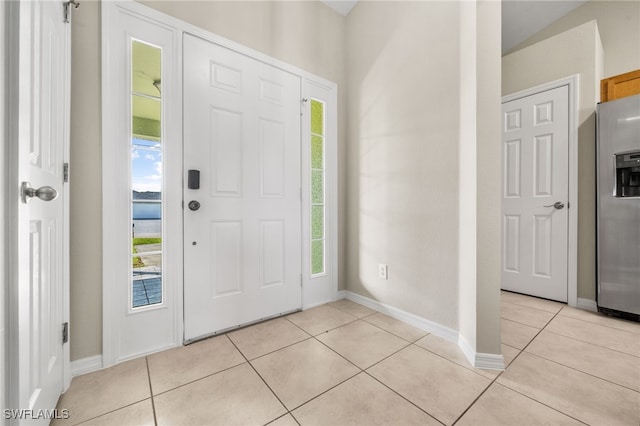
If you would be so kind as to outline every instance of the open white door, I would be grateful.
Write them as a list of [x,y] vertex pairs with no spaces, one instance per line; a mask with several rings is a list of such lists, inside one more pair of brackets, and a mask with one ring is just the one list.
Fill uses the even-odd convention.
[[569,122],[569,86],[562,86],[557,88],[503,103],[503,195],[502,208],[503,256],[502,289],[564,302],[568,301],[568,216],[569,184],[568,160]]
[[63,3],[50,1],[26,1],[12,4],[10,11],[14,41],[12,55],[17,61],[10,69],[10,94],[12,110],[10,121],[11,146],[10,195],[10,270],[11,282],[9,296],[9,400],[11,424],[48,424],[52,417],[65,415],[53,411],[65,386],[65,370],[68,366],[68,347],[64,347],[63,334],[68,335],[65,323],[67,317],[66,252],[68,231],[66,222],[67,200],[64,165],[68,150],[68,112],[70,40],[70,26],[65,20]]

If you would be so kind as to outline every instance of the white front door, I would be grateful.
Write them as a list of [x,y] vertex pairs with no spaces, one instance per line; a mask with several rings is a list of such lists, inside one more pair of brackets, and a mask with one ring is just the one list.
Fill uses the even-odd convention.
[[19,3],[19,55],[17,137],[18,142],[17,169],[18,183],[25,188],[18,202],[18,186],[12,188],[17,204],[17,257],[12,275],[17,277],[18,289],[15,298],[11,296],[10,316],[17,320],[17,335],[10,343],[10,408],[29,410],[17,416],[27,424],[35,423],[49,424],[49,417],[42,410],[53,410],[64,387],[64,360],[63,343],[65,256],[65,214],[66,190],[63,176],[68,134],[68,108],[69,24],[64,23],[62,2],[39,1]]
[[[191,340],[233,327],[301,308],[301,260],[300,103],[301,82],[299,77],[210,42],[184,34],[184,269],[185,273],[184,294],[185,340]],[[199,185],[196,185],[195,171],[199,172]]]
[[554,89],[504,103],[502,107],[503,117],[503,186],[502,217],[503,232],[502,289],[565,302],[567,301],[568,211],[568,85]]

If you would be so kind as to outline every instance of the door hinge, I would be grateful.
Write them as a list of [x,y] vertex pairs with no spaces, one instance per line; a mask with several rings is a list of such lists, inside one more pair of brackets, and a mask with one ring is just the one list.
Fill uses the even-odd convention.
[[64,322],[66,323],[63,323],[62,336],[62,342],[63,344],[68,343],[68,322]]
[[80,5],[78,1],[74,0],[69,0],[65,2],[63,2],[64,10],[64,23],[70,23],[71,17],[71,7],[72,5],[77,9]]
[[65,162],[63,165],[63,181],[64,183],[68,183],[69,181],[69,163]]

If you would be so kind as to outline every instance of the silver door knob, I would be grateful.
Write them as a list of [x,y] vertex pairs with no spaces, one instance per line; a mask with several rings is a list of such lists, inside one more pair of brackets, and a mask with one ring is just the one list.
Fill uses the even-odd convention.
[[43,186],[37,189],[32,188],[29,182],[22,182],[21,187],[21,198],[23,203],[27,203],[32,197],[37,197],[41,200],[46,201],[51,201],[57,198],[58,192],[53,188],[49,186]]
[[563,203],[559,201],[551,205],[546,205],[543,207],[553,207],[558,210],[564,208],[564,203]]

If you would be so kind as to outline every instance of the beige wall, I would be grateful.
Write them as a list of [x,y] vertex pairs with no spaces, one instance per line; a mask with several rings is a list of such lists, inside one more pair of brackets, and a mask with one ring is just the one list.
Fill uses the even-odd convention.
[[[348,120],[347,211],[347,289],[356,293],[456,329],[458,325],[457,259],[458,255],[458,177],[459,61],[459,5],[455,2],[360,2],[347,17]],[[378,278],[378,263],[388,264],[388,281]]]
[[604,51],[604,72],[603,77],[608,77],[634,70],[640,69],[640,1],[589,1],[560,19],[510,51],[511,53],[568,30],[596,19]]
[[495,143],[501,135],[500,117],[500,64],[501,12],[500,3],[491,1],[461,2],[460,13],[460,68],[459,171],[459,254],[458,258],[459,316],[459,341],[479,353],[500,354],[500,289],[501,159],[500,145]]
[[599,83],[603,71],[602,60],[603,50],[596,22],[592,21],[503,57],[502,64],[502,94],[506,95],[575,74],[579,74],[578,139],[578,297],[595,300],[595,263],[596,259],[595,220],[595,109],[599,96]]
[[501,7],[498,2],[489,0],[478,2],[476,22],[476,83],[476,138],[477,154],[476,158],[477,172],[476,192],[477,212],[476,227],[477,231],[476,250],[477,267],[476,276],[476,317],[475,322],[477,341],[474,348],[478,353],[501,354],[500,284],[501,276],[501,246],[502,154],[500,144],[495,142],[501,139]]
[[[347,289],[459,331],[472,349],[488,353],[500,353],[499,299],[500,243],[500,153],[495,141],[500,136],[500,6],[494,2],[360,2],[347,17],[348,163]],[[379,279],[378,263],[388,264],[389,280]]]
[[[73,82],[71,98],[71,224],[71,360],[102,354],[102,237],[101,226],[102,210],[100,189],[103,183],[101,177],[101,41],[100,2],[83,1],[81,7],[74,11],[72,33],[72,70]],[[345,110],[346,92],[341,90],[345,82],[344,59],[344,28],[345,18],[318,2],[207,2],[162,1],[144,3],[154,8],[308,71],[337,83],[339,96],[338,104],[339,122],[338,146],[339,204],[341,209],[339,213],[339,256],[343,257],[344,238],[345,196]],[[342,262],[338,280],[344,284],[345,270]]]

